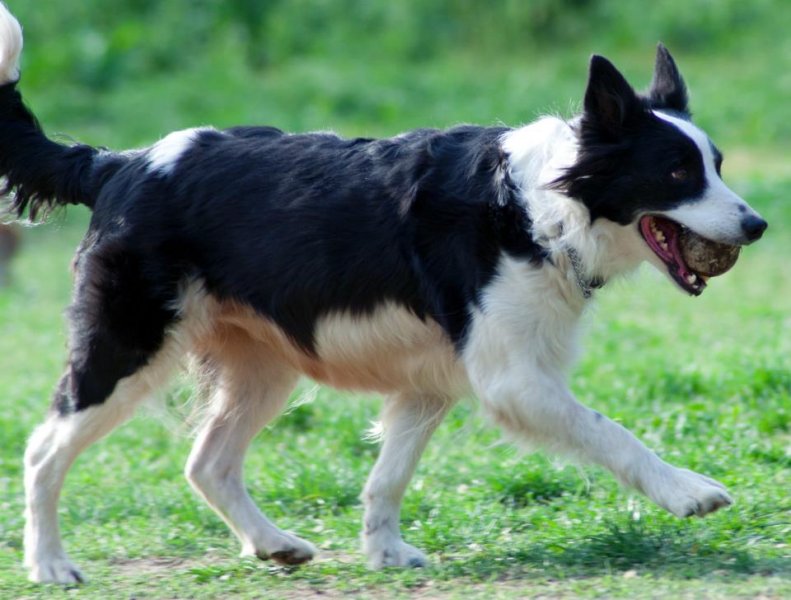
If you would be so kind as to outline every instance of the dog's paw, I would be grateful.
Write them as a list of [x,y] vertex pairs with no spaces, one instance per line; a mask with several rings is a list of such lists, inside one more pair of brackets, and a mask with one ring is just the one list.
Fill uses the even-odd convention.
[[366,552],[368,560],[368,566],[372,569],[378,570],[387,567],[403,567],[414,568],[425,567],[428,563],[425,554],[413,546],[400,539],[394,539],[389,542],[377,544],[366,544]]
[[33,582],[40,583],[53,583],[67,585],[82,584],[85,580],[79,569],[65,556],[59,556],[41,560],[34,560],[28,561],[30,569],[28,579]]
[[281,564],[289,566],[298,565],[309,561],[316,555],[317,551],[314,545],[288,532],[280,531],[274,539],[268,540],[265,548],[245,547],[242,551],[242,556],[255,556],[262,560],[271,559]]
[[732,500],[724,486],[715,480],[686,469],[673,468],[672,476],[667,479],[657,499],[658,504],[677,516],[684,518],[694,516],[702,517],[732,504]]

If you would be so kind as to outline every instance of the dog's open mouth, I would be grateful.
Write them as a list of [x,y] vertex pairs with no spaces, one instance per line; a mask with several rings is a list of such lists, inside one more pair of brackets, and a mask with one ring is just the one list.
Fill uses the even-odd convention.
[[709,278],[724,273],[734,265],[738,257],[740,247],[719,243],[703,238],[686,227],[670,219],[653,215],[641,217],[639,224],[641,234],[652,251],[667,265],[669,273],[682,289],[693,295],[700,295],[705,288]]

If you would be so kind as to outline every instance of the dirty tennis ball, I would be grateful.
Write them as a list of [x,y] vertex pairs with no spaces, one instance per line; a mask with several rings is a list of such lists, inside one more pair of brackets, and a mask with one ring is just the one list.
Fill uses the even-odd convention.
[[679,244],[683,258],[688,267],[700,275],[709,277],[720,275],[732,268],[739,256],[740,246],[718,243],[704,238],[685,228],[680,235]]

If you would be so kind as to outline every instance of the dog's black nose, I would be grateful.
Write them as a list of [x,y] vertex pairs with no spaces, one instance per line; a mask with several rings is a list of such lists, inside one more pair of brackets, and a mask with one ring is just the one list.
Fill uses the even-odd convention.
[[744,218],[742,222],[742,227],[746,237],[751,242],[755,241],[761,238],[768,225],[766,221],[759,217],[754,215],[751,215]]

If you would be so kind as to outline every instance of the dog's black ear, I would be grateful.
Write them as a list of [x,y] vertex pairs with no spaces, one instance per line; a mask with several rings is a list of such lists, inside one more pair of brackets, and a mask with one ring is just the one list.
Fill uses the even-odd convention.
[[617,139],[633,119],[642,113],[641,102],[636,93],[623,76],[612,63],[602,56],[594,55],[591,59],[590,64],[588,86],[585,94],[584,107],[586,123],[593,126],[602,133]]
[[659,42],[657,47],[655,67],[653,78],[648,94],[648,98],[652,108],[661,109],[666,109],[688,114],[688,96],[686,86],[673,58],[665,46]]

